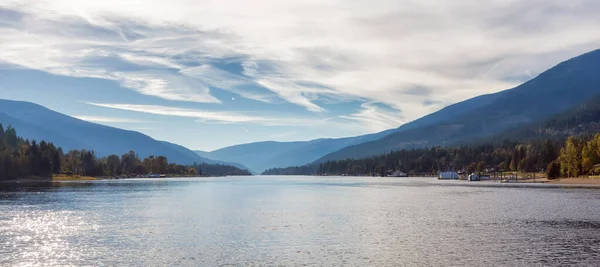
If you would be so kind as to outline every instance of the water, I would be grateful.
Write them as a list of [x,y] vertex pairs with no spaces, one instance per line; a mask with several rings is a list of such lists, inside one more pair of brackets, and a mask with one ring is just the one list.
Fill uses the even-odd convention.
[[424,178],[385,178],[247,177],[239,178],[126,180],[58,183],[41,186],[4,186],[0,191],[0,266],[304,266],[598,266],[600,262],[600,190],[520,186],[512,187],[455,181],[440,181]]

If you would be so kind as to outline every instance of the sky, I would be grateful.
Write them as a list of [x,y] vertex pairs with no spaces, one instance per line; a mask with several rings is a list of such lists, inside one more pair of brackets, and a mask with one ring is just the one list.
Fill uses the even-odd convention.
[[600,47],[600,3],[596,0],[465,0],[457,1],[435,0],[217,0],[124,1],[116,0],[24,0],[12,1],[0,0],[0,98],[29,101],[84,120],[144,133],[154,138],[180,144],[189,148],[208,151],[236,144],[268,140],[285,141],[353,136],[391,129],[457,102],[514,87],[562,61]]

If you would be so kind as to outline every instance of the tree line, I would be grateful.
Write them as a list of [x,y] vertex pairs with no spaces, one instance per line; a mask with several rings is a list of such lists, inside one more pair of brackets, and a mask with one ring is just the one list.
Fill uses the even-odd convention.
[[595,175],[600,173],[600,134],[597,134],[591,138],[573,137],[569,137],[560,151],[558,159],[551,164],[548,168],[549,176],[556,177],[577,177],[585,175]]
[[171,163],[163,156],[150,156],[142,159],[133,151],[120,155],[110,155],[106,157],[98,157],[92,150],[71,150],[65,153],[62,149],[49,142],[43,141],[38,142],[24,139],[18,136],[15,128],[9,126],[5,129],[0,123],[0,180],[9,180],[30,177],[49,177],[56,174],[76,175],[98,177],[111,177],[124,176],[129,177],[154,174],[202,176],[241,175],[252,175],[246,170],[242,170],[233,166],[202,164],[195,163],[189,166]]
[[413,175],[434,174],[440,171],[464,171],[468,173],[479,172],[546,172],[549,178],[570,177],[575,177],[600,173],[600,134],[593,137],[569,137],[566,141],[556,140],[549,140],[533,141],[529,143],[519,143],[506,140],[502,142],[472,145],[462,145],[454,147],[439,147],[416,149],[409,149],[394,151],[381,155],[359,159],[351,159],[332,161],[319,164],[313,164],[283,168],[276,168],[265,171],[264,175],[357,175],[384,176],[395,171],[401,171]]

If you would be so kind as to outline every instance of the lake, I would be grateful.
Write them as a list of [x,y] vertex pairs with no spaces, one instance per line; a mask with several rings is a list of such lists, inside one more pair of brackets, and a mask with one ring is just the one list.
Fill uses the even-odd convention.
[[564,266],[569,265],[596,266],[600,265],[600,190],[559,188],[539,185],[521,185],[509,187],[498,184],[457,181],[440,181],[430,178],[312,177],[258,177],[112,180],[58,183],[41,185],[0,185],[0,266],[254,266]]

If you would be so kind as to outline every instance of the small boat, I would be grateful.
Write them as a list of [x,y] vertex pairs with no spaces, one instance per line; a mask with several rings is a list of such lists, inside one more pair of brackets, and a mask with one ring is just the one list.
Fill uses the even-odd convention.
[[438,175],[438,179],[441,180],[458,180],[459,178],[459,176],[457,172],[453,171],[449,171],[445,172],[439,172]]
[[480,176],[474,173],[472,173],[472,174],[468,176],[468,180],[471,181],[480,181]]
[[396,171],[389,176],[391,177],[408,177],[408,174],[401,171]]

